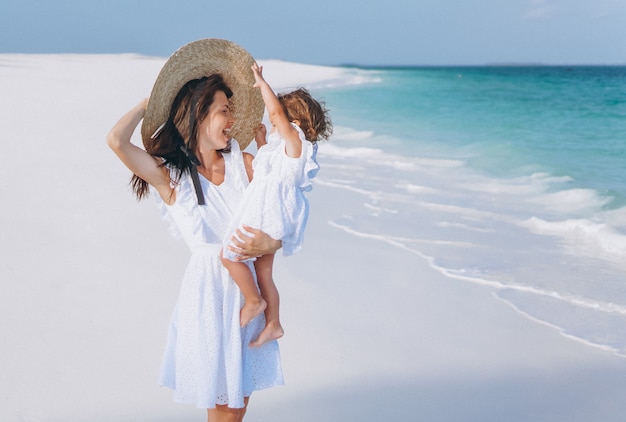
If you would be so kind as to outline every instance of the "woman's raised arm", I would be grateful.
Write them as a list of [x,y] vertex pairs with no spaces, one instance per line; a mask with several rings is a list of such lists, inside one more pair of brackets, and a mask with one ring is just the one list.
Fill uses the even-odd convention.
[[164,167],[160,166],[158,161],[144,150],[132,144],[130,140],[134,131],[144,116],[147,103],[147,99],[144,99],[120,119],[109,132],[106,139],[109,146],[118,157],[131,171],[149,184],[155,187],[161,196],[167,203],[171,203],[174,199],[171,195],[170,177],[168,171]]

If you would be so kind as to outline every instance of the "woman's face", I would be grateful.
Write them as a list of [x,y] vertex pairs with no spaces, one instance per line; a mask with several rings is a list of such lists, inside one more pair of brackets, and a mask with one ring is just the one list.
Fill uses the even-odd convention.
[[226,147],[231,137],[230,131],[234,123],[234,120],[228,99],[223,91],[216,91],[213,102],[210,107],[208,115],[200,124],[198,130],[198,146],[208,146],[209,148],[218,150]]

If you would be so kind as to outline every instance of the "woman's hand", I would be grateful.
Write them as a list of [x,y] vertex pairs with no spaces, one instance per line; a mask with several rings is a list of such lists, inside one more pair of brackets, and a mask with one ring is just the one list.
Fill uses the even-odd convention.
[[263,231],[244,225],[243,227],[244,231],[238,229],[235,234],[231,239],[231,244],[228,249],[238,255],[237,260],[240,261],[268,254],[273,254],[282,247],[282,242],[272,238]]

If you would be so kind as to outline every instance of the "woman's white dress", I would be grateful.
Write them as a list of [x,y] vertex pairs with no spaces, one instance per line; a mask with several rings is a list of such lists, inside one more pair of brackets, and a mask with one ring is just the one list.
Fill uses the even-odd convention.
[[312,188],[311,180],[315,177],[319,169],[316,159],[317,145],[306,140],[303,132],[295,123],[290,124],[298,131],[303,148],[299,158],[290,158],[285,151],[285,141],[276,131],[269,135],[267,144],[260,148],[253,161],[254,176],[245,193],[242,201],[233,218],[224,238],[224,256],[232,260],[237,256],[227,249],[232,233],[244,224],[261,230],[273,238],[282,240],[283,256],[291,255],[301,248],[309,212],[309,205],[304,193]]
[[160,376],[160,384],[173,389],[175,402],[194,403],[198,408],[213,408],[217,404],[224,404],[234,408],[244,407],[244,397],[249,396],[253,391],[284,384],[277,341],[269,342],[258,348],[251,348],[247,345],[258,336],[266,323],[262,314],[242,329],[239,320],[243,297],[221,262],[219,255],[224,237],[234,211],[239,205],[248,182],[242,155],[237,143],[232,141],[232,152],[224,154],[226,172],[224,182],[218,186],[199,175],[207,205],[199,206],[190,175],[183,176],[176,189],[176,202],[172,205],[165,204],[156,191],[152,192],[163,218],[170,223],[170,229],[175,236],[182,237],[191,249],[191,257],[183,278],[179,297],[170,324],[167,343]]

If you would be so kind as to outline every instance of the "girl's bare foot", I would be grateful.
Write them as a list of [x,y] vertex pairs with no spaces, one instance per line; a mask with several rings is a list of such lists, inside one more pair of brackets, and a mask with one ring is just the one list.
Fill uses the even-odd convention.
[[249,343],[249,347],[259,347],[270,341],[279,339],[284,335],[284,331],[279,321],[270,321],[265,327],[257,339]]
[[264,312],[267,306],[267,302],[263,298],[259,297],[258,300],[246,300],[240,312],[240,323],[241,327],[244,327],[254,319],[255,317]]

